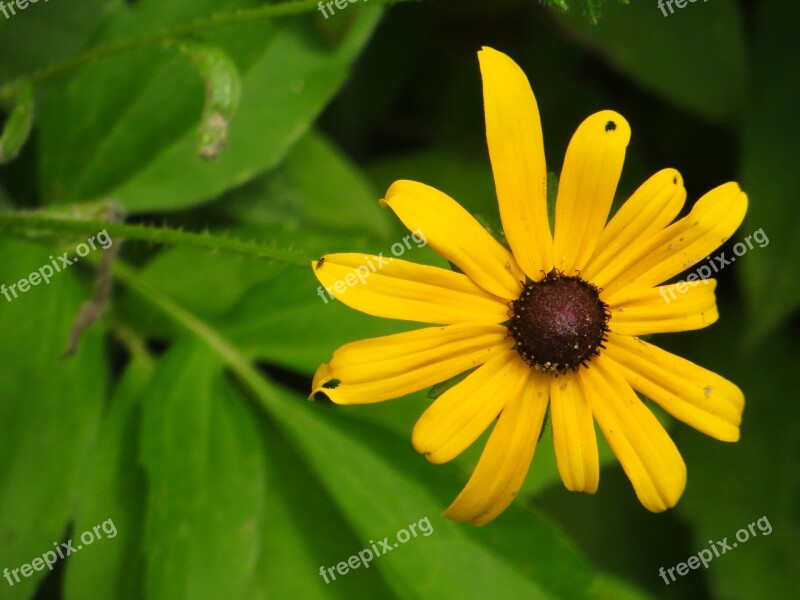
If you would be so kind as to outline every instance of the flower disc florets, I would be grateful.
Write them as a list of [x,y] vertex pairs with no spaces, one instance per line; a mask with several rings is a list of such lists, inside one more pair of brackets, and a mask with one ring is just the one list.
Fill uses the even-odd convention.
[[565,373],[570,369],[574,371],[598,355],[606,339],[610,314],[607,306],[600,298],[600,289],[577,276],[565,276],[555,268],[541,280],[526,283],[519,298],[511,303],[512,313],[508,328],[516,343],[515,348],[528,365],[546,373]]

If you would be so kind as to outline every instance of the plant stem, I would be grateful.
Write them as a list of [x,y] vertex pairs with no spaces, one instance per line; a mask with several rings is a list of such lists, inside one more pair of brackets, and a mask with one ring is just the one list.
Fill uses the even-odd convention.
[[308,267],[313,260],[285,250],[251,242],[204,233],[194,233],[169,228],[109,222],[100,220],[75,220],[60,218],[29,212],[8,212],[0,214],[0,233],[28,240],[37,240],[43,238],[62,237],[66,234],[72,235],[89,236],[104,231],[113,238],[120,238],[158,244],[191,246],[216,251],[224,250],[256,258],[268,259],[290,264]]
[[120,262],[115,262],[113,270],[114,276],[127,287],[150,302],[181,326],[208,346],[240,380],[258,399],[267,404],[273,395],[263,376],[247,357],[222,335],[191,313],[183,308],[167,295],[143,281],[132,269]]

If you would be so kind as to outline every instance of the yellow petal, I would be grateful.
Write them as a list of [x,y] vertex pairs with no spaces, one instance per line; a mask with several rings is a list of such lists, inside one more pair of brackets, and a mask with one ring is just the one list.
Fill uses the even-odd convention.
[[528,367],[520,358],[516,351],[511,350],[497,355],[458,384],[441,395],[423,414],[415,425],[412,435],[412,443],[417,451],[424,454],[433,464],[446,462],[457,456],[480,436],[504,408],[510,399],[520,393]]
[[636,338],[611,334],[604,354],[616,364],[619,371],[633,388],[656,403],[675,418],[710,436],[723,441],[737,441],[739,437],[739,426],[744,405],[744,395],[737,386],[720,376],[689,361]]
[[386,193],[385,203],[393,210],[409,230],[413,231],[435,251],[461,269],[471,280],[490,293],[508,300],[514,300],[519,296],[525,276],[509,251],[498,242],[461,206],[447,195],[429,186],[412,181],[401,180],[394,183]]
[[679,451],[663,427],[637,396],[626,381],[614,369],[614,365],[601,356],[592,361],[589,368],[582,371],[582,380],[594,416],[632,485],[640,502],[651,512],[660,512],[675,505],[683,492],[686,482],[686,468]]
[[376,402],[399,397],[439,383],[484,363],[493,357],[508,350],[514,343],[502,325],[458,324],[441,327],[433,327],[350,343],[336,350],[330,363],[319,366],[312,384],[312,395],[321,391],[336,404],[360,404]]
[[506,55],[485,46],[479,53],[479,57],[483,86],[487,139],[498,199],[500,213],[506,238],[520,266],[531,279],[541,279],[541,271],[549,272],[552,266],[551,252],[552,240],[547,213],[546,198],[546,166],[540,118],[536,101],[526,76],[516,63]]
[[482,525],[489,522],[499,515],[515,498],[527,474],[541,429],[548,403],[549,377],[529,369],[523,376],[527,381],[519,394],[511,398],[502,412],[482,453],[477,466],[465,487],[443,515],[447,518],[456,521],[469,521],[476,525]]
[[664,169],[651,177],[635,191],[633,195],[624,203],[604,229],[593,255],[583,272],[584,278],[593,282],[599,287],[603,288],[629,265],[625,259],[636,261],[636,255],[625,250],[638,247],[670,224],[679,213],[686,199],[686,193],[680,173],[674,169]]
[[644,289],[628,286],[624,297],[618,294],[614,305],[610,305],[611,319],[609,325],[612,332],[627,335],[638,335],[695,330],[703,328],[715,322],[718,318],[714,291],[717,283],[713,278]]
[[391,257],[347,253],[328,255],[313,263],[314,272],[322,286],[316,291],[327,302],[329,297],[335,297],[352,308],[379,317],[439,324],[448,324],[468,322],[499,323],[508,320],[508,302],[482,290],[465,275],[440,268],[417,264]]
[[599,459],[595,432],[591,410],[581,387],[578,374],[570,373],[550,380],[550,410],[556,461],[563,483],[568,490],[595,493],[599,482]]
[[606,222],[622,169],[626,149],[631,133],[627,121],[615,111],[604,110],[589,117],[579,126],[568,147],[559,183],[556,206],[553,258],[556,267],[569,274],[583,269],[594,251]]
[[730,238],[743,220],[747,207],[747,197],[734,181],[722,185],[705,194],[695,205],[689,215],[671,225],[643,244],[632,247],[623,252],[634,254],[637,259],[618,276],[605,287],[606,302],[614,302],[618,291],[631,284],[641,287],[651,287],[669,279],[696,264]]

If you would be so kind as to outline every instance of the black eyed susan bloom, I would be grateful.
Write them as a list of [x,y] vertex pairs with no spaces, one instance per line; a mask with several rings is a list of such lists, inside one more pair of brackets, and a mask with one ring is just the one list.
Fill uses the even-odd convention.
[[422,230],[433,249],[460,269],[461,273],[395,259],[340,294],[335,284],[381,259],[360,254],[332,254],[312,266],[321,284],[348,306],[375,316],[433,324],[428,328],[346,344],[314,376],[312,394],[322,392],[337,404],[373,403],[402,396],[474,369],[465,379],[438,397],[415,424],[412,445],[434,463],[448,462],[468,447],[494,422],[494,427],[473,475],[444,515],[450,519],[484,525],[510,505],[526,476],[546,413],[549,407],[558,470],[567,489],[594,493],[600,479],[595,420],[619,460],[642,504],[654,513],[675,506],[686,484],[686,467],[673,441],[635,392],[652,400],[675,418],[721,441],[737,441],[744,400],[742,392],[727,379],[640,339],[643,335],[700,329],[716,321],[715,280],[696,281],[679,295],[665,293],[665,282],[707,256],[730,237],[744,218],[748,199],[735,182],[721,185],[700,198],[688,215],[674,222],[686,198],[679,172],[668,168],[647,179],[607,223],[630,135],[629,125],[619,113],[606,110],[592,115],[579,126],[567,149],[557,195],[554,233],[550,229],[547,211],[545,157],[537,104],[526,76],[508,56],[486,47],[479,54],[483,85],[487,136],[503,228],[510,250],[499,243],[451,197],[423,184],[406,180],[393,183],[383,201],[411,231]]

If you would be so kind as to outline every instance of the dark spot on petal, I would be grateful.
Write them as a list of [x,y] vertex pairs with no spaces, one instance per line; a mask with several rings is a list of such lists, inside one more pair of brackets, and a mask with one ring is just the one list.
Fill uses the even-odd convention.
[[616,129],[616,124],[615,122],[610,120],[606,123],[605,128],[605,132],[617,130]]

